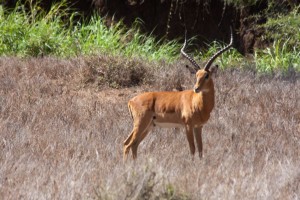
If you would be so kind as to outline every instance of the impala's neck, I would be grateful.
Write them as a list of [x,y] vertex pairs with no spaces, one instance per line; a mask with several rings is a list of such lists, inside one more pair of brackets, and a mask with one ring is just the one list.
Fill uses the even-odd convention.
[[215,101],[214,98],[214,93],[215,93],[214,89],[214,85],[212,80],[210,80],[206,87],[202,89],[202,91],[198,93],[194,93],[194,98],[195,96],[194,103],[195,103],[194,105],[198,107],[198,110],[204,111],[210,113],[212,110],[214,106]]

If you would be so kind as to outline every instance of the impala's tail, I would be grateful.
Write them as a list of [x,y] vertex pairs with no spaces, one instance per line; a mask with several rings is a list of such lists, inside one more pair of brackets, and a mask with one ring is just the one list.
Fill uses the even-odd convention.
[[[126,139],[123,143],[124,145],[124,148],[127,149],[126,151],[124,150],[124,154],[124,155],[128,154],[126,153],[125,152],[128,152],[128,150],[127,146],[126,148],[125,146],[129,144],[133,134],[131,133]],[[130,104],[130,100],[128,103],[128,109],[131,117],[133,120],[132,109]],[[123,157],[125,158],[125,156]]]
[[128,108],[131,118],[133,119],[132,111],[130,103],[130,100],[128,103]]

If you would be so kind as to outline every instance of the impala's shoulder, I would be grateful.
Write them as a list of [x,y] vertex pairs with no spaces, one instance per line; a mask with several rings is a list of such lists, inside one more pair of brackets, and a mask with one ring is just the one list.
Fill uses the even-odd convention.
[[194,91],[192,90],[183,90],[185,91],[181,91],[181,93],[186,94],[194,94]]
[[194,91],[192,90],[184,90],[177,93],[182,97],[188,97],[193,95],[194,93]]

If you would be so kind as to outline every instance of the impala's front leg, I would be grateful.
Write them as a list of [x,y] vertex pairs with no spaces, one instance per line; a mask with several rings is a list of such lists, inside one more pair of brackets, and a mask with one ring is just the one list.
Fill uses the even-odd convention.
[[203,152],[202,137],[202,125],[201,127],[195,128],[194,129],[194,134],[196,139],[197,145],[198,150],[200,159],[203,157],[203,153],[201,152]]
[[194,141],[193,130],[192,126],[188,125],[186,127],[186,135],[189,143],[190,151],[192,155],[193,157],[195,153],[195,146]]

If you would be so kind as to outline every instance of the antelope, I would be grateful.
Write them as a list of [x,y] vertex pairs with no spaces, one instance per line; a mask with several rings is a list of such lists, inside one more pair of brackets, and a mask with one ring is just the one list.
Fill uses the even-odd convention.
[[128,105],[129,111],[133,120],[133,130],[124,142],[123,156],[125,162],[131,148],[133,160],[137,158],[137,150],[140,143],[154,126],[170,128],[184,127],[186,131],[186,136],[189,144],[190,152],[194,158],[195,150],[194,138],[195,136],[200,159],[202,158],[203,145],[202,144],[202,131],[203,125],[207,122],[214,107],[214,94],[215,96],[214,85],[212,75],[218,67],[217,65],[211,68],[211,66],[215,59],[233,46],[233,35],[231,29],[231,34],[230,43],[225,47],[213,55],[208,61],[202,70],[195,60],[184,51],[187,43],[186,38],[182,48],[181,49],[181,54],[192,64],[196,74],[196,81],[193,90],[175,91],[146,92],[138,95],[129,100]]

